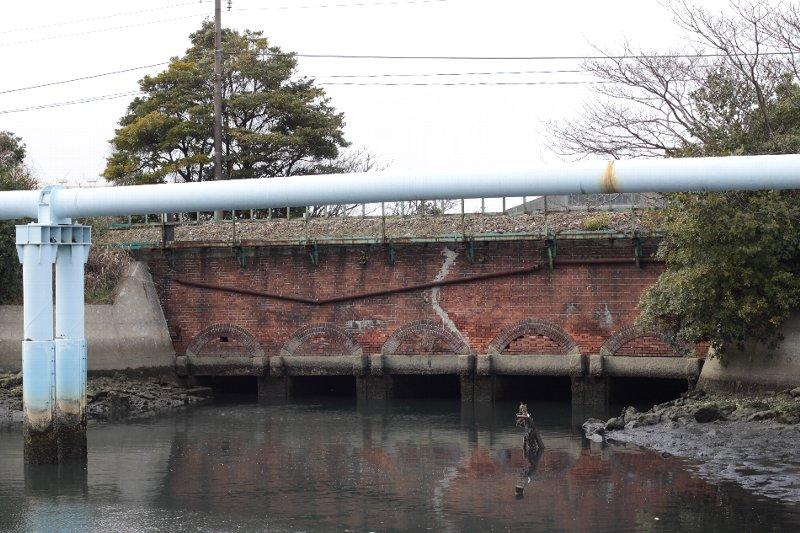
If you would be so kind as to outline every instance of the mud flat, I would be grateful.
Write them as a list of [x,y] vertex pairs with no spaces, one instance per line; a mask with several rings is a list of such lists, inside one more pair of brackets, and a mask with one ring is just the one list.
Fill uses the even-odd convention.
[[632,407],[626,407],[620,415],[605,421],[590,419],[582,426],[589,439],[634,444],[686,459],[701,476],[714,480],[734,482],[758,494],[788,502],[800,502],[800,455],[796,452],[800,441],[800,388],[773,393],[745,395],[741,394],[707,394],[701,391],[689,393],[676,400],[655,406],[649,411],[639,412]]
[[[87,390],[87,416],[90,421],[112,421],[135,418],[143,418],[165,412],[205,403],[211,400],[211,390],[203,387],[186,388],[170,381],[154,378],[127,376],[120,373],[110,377],[93,377],[89,379]],[[22,377],[18,374],[0,374],[0,427],[13,427],[22,423]]]

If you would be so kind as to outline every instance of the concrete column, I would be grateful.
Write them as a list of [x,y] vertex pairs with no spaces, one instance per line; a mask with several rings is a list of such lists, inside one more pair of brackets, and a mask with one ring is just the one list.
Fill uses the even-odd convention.
[[55,368],[56,376],[55,421],[60,461],[86,461],[86,398],[87,376],[87,344],[85,339],[84,288],[84,266],[88,258],[89,242],[88,228],[76,226],[61,230],[74,232],[72,243],[59,246],[56,262],[55,345]]
[[475,396],[474,394],[475,378],[473,374],[462,374],[460,377],[460,394],[462,407],[469,407],[473,405]]
[[364,398],[370,405],[376,405],[387,402],[393,395],[393,381],[391,375],[370,375],[357,378],[357,386],[360,393],[363,387]]
[[272,376],[268,377],[258,377],[258,398],[260,403],[269,404],[282,404],[287,402],[289,398],[289,385],[287,376]]
[[609,391],[608,378],[587,376],[585,377],[573,377],[571,386],[572,392],[572,410],[574,419],[584,421],[588,418],[606,418],[608,414],[608,405]]
[[53,338],[53,267],[57,246],[50,244],[49,228],[33,225],[17,227],[17,250],[23,266],[24,334],[22,345],[24,461],[29,464],[53,464],[57,462],[57,442],[54,424],[55,376],[55,350]]
[[473,391],[475,404],[491,404],[494,400],[494,380],[493,376],[481,375],[476,375],[474,379],[474,386]]

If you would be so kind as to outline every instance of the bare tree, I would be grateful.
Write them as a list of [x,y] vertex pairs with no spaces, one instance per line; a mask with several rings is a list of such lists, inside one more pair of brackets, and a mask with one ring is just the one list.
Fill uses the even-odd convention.
[[[350,173],[367,172],[375,170],[383,170],[386,166],[381,162],[370,152],[364,148],[359,148],[344,153],[335,160],[324,166],[320,167],[319,173]],[[309,206],[306,211],[308,217],[312,217],[329,216],[333,217],[338,216],[346,216],[360,209],[360,204],[343,204],[339,205],[327,205]]]
[[558,153],[569,156],[601,155],[613,158],[632,157],[656,157],[711,153],[736,149],[724,143],[726,135],[752,128],[753,110],[760,118],[760,128],[767,139],[773,138],[773,129],[767,109],[778,85],[786,80],[787,72],[797,79],[796,56],[800,51],[800,18],[795,3],[783,10],[774,10],[764,1],[732,0],[728,10],[717,15],[684,0],[673,0],[666,4],[676,24],[687,33],[692,47],[658,54],[635,48],[625,42],[620,53],[614,54],[600,50],[605,58],[584,63],[584,68],[596,77],[595,99],[584,105],[577,118],[550,125],[554,133],[553,149]]

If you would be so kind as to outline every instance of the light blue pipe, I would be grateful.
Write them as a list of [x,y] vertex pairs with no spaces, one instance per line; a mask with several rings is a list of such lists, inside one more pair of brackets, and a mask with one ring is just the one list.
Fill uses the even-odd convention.
[[87,346],[85,338],[84,313],[84,266],[88,257],[90,231],[88,227],[78,226],[63,226],[61,240],[68,243],[59,245],[56,264],[55,341],[56,398],[55,407],[55,421],[58,444],[59,462],[86,460],[86,397],[87,375]]
[[17,229],[17,249],[23,268],[23,295],[24,299],[22,357],[23,383],[23,425],[25,462],[32,464],[51,464],[57,461],[57,441],[54,424],[55,382],[55,349],[53,337],[53,296],[52,273],[57,247],[50,242],[50,232],[42,226],[28,225]]

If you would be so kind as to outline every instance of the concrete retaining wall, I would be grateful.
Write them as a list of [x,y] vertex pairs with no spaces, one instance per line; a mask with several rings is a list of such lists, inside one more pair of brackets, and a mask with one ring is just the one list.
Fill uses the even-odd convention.
[[[141,369],[149,371],[174,371],[175,355],[164,315],[146,263],[136,262],[130,266],[119,285],[114,305],[87,305],[86,310],[86,329],[88,344],[88,371],[107,371]],[[21,344],[23,333],[23,315],[21,306],[0,306],[0,370],[19,371],[21,364]]]
[[743,350],[729,354],[724,365],[716,357],[709,357],[701,372],[698,386],[707,390],[737,390],[760,389],[773,390],[800,386],[800,314],[797,314],[786,322],[782,328],[784,338],[773,355],[768,355],[764,345],[750,344]]

